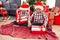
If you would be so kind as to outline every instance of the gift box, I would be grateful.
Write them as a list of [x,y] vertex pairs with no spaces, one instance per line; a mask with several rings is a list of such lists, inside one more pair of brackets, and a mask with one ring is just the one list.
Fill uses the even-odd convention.
[[17,21],[18,24],[23,24],[27,23],[28,19],[27,20],[26,16],[24,16],[20,18],[18,16]]
[[32,32],[32,34],[45,34],[46,29],[44,28],[46,27],[40,26],[32,26],[31,30]]
[[60,25],[60,14],[54,17],[54,24],[59,25]]

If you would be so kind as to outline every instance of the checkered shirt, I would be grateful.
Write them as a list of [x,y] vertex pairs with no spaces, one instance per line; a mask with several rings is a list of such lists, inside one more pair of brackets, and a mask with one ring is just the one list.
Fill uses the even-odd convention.
[[48,18],[45,14],[44,12],[38,13],[36,11],[34,12],[33,13],[29,19],[31,22],[32,18],[34,18],[33,21],[36,22],[40,23],[44,23],[45,22],[43,21],[48,22]]

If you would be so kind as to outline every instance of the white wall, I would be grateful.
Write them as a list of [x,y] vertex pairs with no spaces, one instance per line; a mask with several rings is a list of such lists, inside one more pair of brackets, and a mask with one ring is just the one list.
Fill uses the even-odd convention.
[[49,5],[49,8],[53,8],[55,6],[56,0],[46,0],[46,5]]

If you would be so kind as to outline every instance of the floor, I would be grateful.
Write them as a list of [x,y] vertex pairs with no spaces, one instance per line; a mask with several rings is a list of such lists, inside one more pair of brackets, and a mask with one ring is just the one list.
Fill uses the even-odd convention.
[[[12,37],[8,35],[1,35],[0,33],[0,40],[26,40],[24,39]],[[60,40],[60,25],[53,25],[53,30],[59,38],[59,40]],[[2,22],[0,22],[0,26],[11,22],[15,20],[15,18],[14,17],[10,17],[10,19],[6,21]],[[28,40],[41,40],[39,39],[25,39]],[[45,39],[40,39],[43,40]]]

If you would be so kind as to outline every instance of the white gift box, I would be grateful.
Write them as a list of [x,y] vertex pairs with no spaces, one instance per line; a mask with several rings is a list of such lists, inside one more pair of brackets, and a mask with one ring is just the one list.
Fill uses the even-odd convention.
[[39,28],[33,28],[30,30],[35,31],[41,31],[41,29]]
[[32,26],[31,30],[34,31],[41,31],[41,28],[38,26]]
[[44,27],[40,26],[32,26],[31,31],[46,31],[46,29]]

